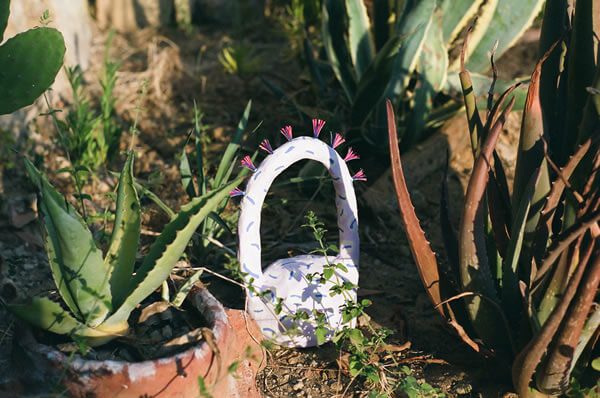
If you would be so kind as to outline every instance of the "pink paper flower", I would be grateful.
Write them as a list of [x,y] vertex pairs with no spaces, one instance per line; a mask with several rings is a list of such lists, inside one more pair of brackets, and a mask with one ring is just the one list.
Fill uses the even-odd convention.
[[367,181],[367,178],[363,170],[361,169],[351,178],[355,181]]
[[345,140],[343,136],[339,133],[336,133],[332,141],[332,146],[334,149],[336,148],[345,142]]
[[344,161],[348,162],[349,161],[357,159],[360,159],[360,157],[357,153],[356,154],[350,146],[346,155],[344,158]]
[[313,130],[313,135],[315,138],[318,137],[322,129],[326,122],[320,119],[314,119],[312,120]]
[[257,171],[256,170],[256,168],[251,159],[250,156],[246,155],[241,161],[241,166],[247,168],[253,172]]
[[287,125],[280,130],[281,133],[288,141],[292,140],[293,137],[292,128],[291,126]]
[[237,188],[235,188],[229,192],[229,196],[231,197],[244,196],[245,194],[245,192],[236,187]]
[[259,148],[263,150],[269,154],[272,154],[273,152],[272,146],[271,145],[268,139],[265,139],[260,143]]

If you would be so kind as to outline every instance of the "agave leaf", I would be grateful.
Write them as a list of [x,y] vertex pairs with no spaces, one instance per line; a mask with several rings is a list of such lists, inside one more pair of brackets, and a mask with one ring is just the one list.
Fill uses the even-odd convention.
[[573,302],[569,308],[560,331],[557,335],[545,361],[545,367],[536,376],[537,386],[543,392],[551,394],[564,393],[570,381],[571,372],[575,351],[579,342],[581,335],[600,284],[600,250],[596,250],[596,258],[587,265],[587,261],[579,263],[578,267],[588,267]]
[[390,29],[389,18],[390,20],[390,6],[389,1],[385,0],[377,0],[373,2],[374,37],[375,46],[377,50],[381,49],[389,39]]
[[517,310],[520,306],[521,299],[519,289],[518,266],[524,237],[526,221],[530,210],[535,189],[540,176],[540,168],[533,172],[527,185],[513,221],[511,229],[511,235],[503,262],[502,277],[502,303],[510,320],[511,324],[516,325],[521,313]]
[[203,272],[203,269],[197,271],[184,282],[179,289],[176,294],[172,301],[172,305],[176,307],[180,307],[191,290],[199,279]]
[[355,95],[356,85],[356,79],[351,68],[351,60],[346,41],[344,36],[346,31],[344,24],[346,16],[342,1],[337,0],[324,0],[322,8],[322,28],[323,44],[327,54],[328,59],[335,75],[350,102],[352,101]]
[[402,99],[410,77],[417,65],[427,33],[431,24],[434,13],[436,2],[435,0],[406,0],[404,10],[401,16],[398,20],[396,28],[396,34],[400,36],[407,37],[394,62],[393,68],[393,72],[389,79],[389,84],[386,91],[386,97],[398,99]]
[[125,322],[135,307],[159,287],[168,276],[176,263],[185,250],[192,236],[198,227],[219,204],[228,196],[229,192],[241,182],[242,178],[238,178],[231,183],[214,190],[203,196],[194,199],[182,207],[179,213],[164,228],[162,233],[152,245],[142,264],[131,282],[131,291],[123,303],[105,322],[108,326]]
[[233,136],[224,153],[219,164],[214,180],[213,189],[220,188],[222,185],[227,183],[227,179],[224,178],[227,172],[232,168],[234,159],[237,152],[240,147],[244,132],[246,129],[252,105],[252,100],[249,100],[245,108],[243,115],[238,124],[237,129]]
[[22,304],[7,304],[8,309],[19,318],[36,327],[56,334],[67,335],[79,335],[86,330],[91,329],[72,316],[69,312],[65,310],[57,303],[45,297],[34,297],[28,303]]
[[[496,299],[496,293],[493,280],[487,260],[481,205],[488,181],[491,159],[496,141],[514,102],[514,98],[504,110],[487,135],[474,165],[465,196],[465,203],[459,229],[459,259],[461,283],[464,290],[479,293],[492,299]],[[482,339],[495,348],[507,346],[507,336],[502,334],[497,326],[497,318],[489,305],[478,296],[466,299],[468,312],[475,329]]]
[[356,90],[356,94],[351,109],[353,125],[360,126],[368,116],[375,108],[376,104],[381,100],[384,94],[391,75],[396,56],[403,40],[402,36],[393,36],[377,54],[373,61],[363,75]]
[[437,93],[445,83],[447,75],[448,61],[448,52],[443,40],[441,28],[441,16],[436,14],[426,36],[420,57],[418,69],[420,73],[418,79],[407,129],[402,138],[403,145],[408,148],[420,140],[424,129],[425,129],[428,116],[433,108],[433,99]]
[[363,74],[374,57],[374,50],[373,39],[371,36],[369,19],[367,14],[367,10],[363,0],[347,0],[345,1],[348,18],[348,37],[350,53],[354,66],[357,78],[360,79]]
[[406,184],[401,163],[393,106],[390,100],[386,101],[388,121],[388,128],[390,152],[393,178],[401,215],[403,226],[407,235],[411,251],[424,286],[431,301],[441,316],[446,317],[444,309],[440,304],[442,300],[440,285],[440,277],[439,268],[435,254],[431,248],[420,225],[410,198]]
[[140,192],[154,203],[164,212],[171,218],[175,217],[175,212],[155,194],[153,192],[136,181],[134,181],[134,187],[136,192]]
[[474,45],[474,49],[470,56],[467,64],[469,69],[479,72],[484,72],[490,68],[488,53],[498,39],[498,46],[496,52],[499,58],[507,49],[513,46],[518,39],[523,33],[533,22],[535,18],[539,13],[544,3],[544,0],[520,0],[517,7],[514,3],[507,1],[498,1],[491,19],[485,28],[485,33],[481,39]]
[[103,264],[109,271],[113,308],[118,308],[126,297],[135,262],[140,234],[141,224],[141,212],[139,198],[134,187],[133,170],[134,155],[132,150],[128,155],[119,179],[114,227],[112,232],[110,245]]
[[193,180],[193,176],[188,156],[186,152],[186,148],[189,141],[189,137],[182,149],[180,156],[179,163],[179,170],[183,187],[189,198],[191,199],[197,196]]
[[[519,353],[513,363],[512,370],[512,374],[513,384],[516,388],[519,395],[525,397],[529,396],[530,390],[530,383],[536,370],[561,324],[564,317],[582,279],[586,267],[582,266],[578,266],[570,280],[562,299],[552,312],[547,321],[543,324],[542,328]],[[584,255],[585,263],[588,261],[592,253],[593,245],[589,245],[588,252]],[[600,256],[596,255],[596,261],[600,261]]]
[[[44,216],[44,224],[47,234],[46,246],[50,248],[48,254],[55,255],[49,261],[53,270],[61,270],[54,277],[55,281],[69,308],[73,305],[77,310],[73,313],[81,315],[81,321],[87,325],[93,327],[101,323],[112,308],[110,287],[108,283],[109,270],[105,265],[102,258],[102,253],[96,246],[91,233],[78,213],[54,188],[40,172],[30,162],[26,160],[28,171],[33,176],[41,191],[40,207]],[[68,289],[62,289],[63,281]]]
[[326,92],[327,88],[322,76],[321,71],[317,62],[314,57],[313,52],[313,48],[311,42],[309,38],[305,36],[303,40],[303,49],[304,57],[306,61],[312,80],[317,83],[319,89],[322,93]]
[[441,0],[440,8],[443,16],[443,27],[442,25],[443,37],[446,44],[449,45],[455,40],[458,35],[466,26],[471,19],[477,15],[478,11],[484,0]]
[[8,23],[8,19],[10,14],[10,1],[8,0],[4,0],[0,1],[0,44],[3,40],[3,35]]

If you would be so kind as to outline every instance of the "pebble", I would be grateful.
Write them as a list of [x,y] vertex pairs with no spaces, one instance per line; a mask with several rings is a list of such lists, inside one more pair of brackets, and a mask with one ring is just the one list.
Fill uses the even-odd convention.
[[301,381],[299,381],[299,382],[292,386],[292,388],[294,391],[298,391],[303,389],[304,387],[304,383]]

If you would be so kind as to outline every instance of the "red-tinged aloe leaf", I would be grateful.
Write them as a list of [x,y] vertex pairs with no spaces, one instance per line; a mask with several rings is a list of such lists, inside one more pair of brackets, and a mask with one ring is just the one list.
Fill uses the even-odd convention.
[[[480,293],[495,300],[496,294],[493,278],[490,271],[486,252],[481,203],[487,186],[492,155],[495,144],[514,103],[514,99],[512,99],[487,135],[474,165],[465,196],[465,204],[461,219],[458,238],[459,242],[459,261],[461,282],[464,290]],[[475,329],[482,339],[495,348],[506,346],[507,337],[497,326],[497,316],[487,303],[483,302],[477,295],[466,300],[467,306],[467,311]]]
[[[564,393],[570,381],[570,377],[575,351],[599,287],[600,281],[600,260],[598,251],[596,258],[591,261],[579,287],[573,303],[570,307],[562,323],[560,332],[554,341],[546,359],[544,369],[536,375],[537,386],[541,391],[550,394],[557,394]],[[586,267],[586,262],[580,262],[578,267]]]
[[[586,88],[593,85],[596,67],[595,50],[595,41],[593,27],[594,14],[593,9],[593,3],[597,0],[578,0],[575,4],[575,12],[572,23],[573,27],[568,52],[568,64],[567,68],[568,74],[567,82],[568,86],[566,108],[566,122],[565,133],[561,135],[560,147],[556,147],[559,164],[563,164],[567,157],[573,150],[577,142],[580,142],[592,133],[591,131],[579,131],[579,127],[582,121],[584,110],[588,97]],[[585,134],[580,141],[577,132]]]
[[386,100],[389,142],[392,172],[395,189],[399,205],[401,218],[403,226],[408,238],[410,248],[420,276],[431,301],[441,315],[446,318],[444,310],[441,306],[437,306],[442,302],[439,268],[435,254],[425,236],[424,232],[421,228],[409,195],[401,163],[394,111],[391,101]]
[[502,282],[502,303],[508,314],[511,324],[517,324],[521,314],[514,308],[519,308],[520,296],[518,282],[518,266],[524,237],[526,221],[530,210],[534,192],[540,175],[540,169],[537,169],[532,175],[529,181],[516,213],[511,229],[512,233],[505,255],[503,263]]
[[548,251],[548,254],[539,268],[534,282],[539,282],[550,269],[561,253],[569,247],[571,243],[577,239],[589,229],[596,225],[600,219],[600,210],[596,210],[587,216],[580,219],[579,222],[570,227],[567,231],[563,232],[560,237],[556,240]]
[[[517,390],[518,396],[527,397],[531,394],[530,382],[548,347],[560,326],[561,322],[565,315],[581,281],[585,268],[584,266],[579,266],[575,271],[569,283],[562,300],[556,307],[535,337],[523,349],[519,354],[513,363],[512,372],[513,383]],[[588,250],[585,257],[589,257],[592,251]]]
[[[544,289],[543,295],[537,313],[537,319],[540,325],[541,324],[545,323],[553,310],[560,301],[568,284],[569,276],[569,272],[572,263],[572,259],[579,258],[579,250],[580,244],[576,243],[573,248],[570,248],[562,253],[552,273],[552,276]],[[536,287],[542,286],[542,284],[538,284]]]
[[[507,209],[498,184],[495,175],[490,172],[490,183],[487,188],[486,194],[489,212],[494,239],[497,250],[501,257],[504,258],[510,238],[509,234],[510,230],[508,222],[509,218]],[[500,159],[494,159],[495,164]]]
[[463,94],[467,118],[470,135],[471,146],[473,154],[477,152],[479,138],[481,135],[483,128],[483,124],[479,115],[477,104],[477,99],[470,74],[468,70],[466,70],[465,65],[466,52],[468,51],[468,44],[473,28],[471,25],[466,34],[461,51],[460,58],[461,69],[459,74],[459,78]]
[[452,283],[456,285],[458,291],[458,282],[456,279],[455,275],[458,275],[459,266],[458,253],[458,243],[456,233],[452,225],[449,204],[448,181],[449,157],[449,153],[447,153],[447,158],[442,180],[440,196],[440,225],[446,253],[451,270],[451,275],[447,276]]

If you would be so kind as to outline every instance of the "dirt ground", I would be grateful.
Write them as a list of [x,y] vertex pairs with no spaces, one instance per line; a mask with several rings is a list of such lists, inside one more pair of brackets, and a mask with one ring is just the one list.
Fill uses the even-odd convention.
[[[124,60],[116,89],[118,116],[125,127],[133,121],[141,80],[148,80],[148,95],[143,99],[137,146],[136,176],[153,187],[170,206],[177,207],[183,203],[185,196],[180,186],[176,157],[180,152],[192,120],[192,104],[195,99],[204,113],[210,137],[207,158],[218,159],[249,98],[254,101],[248,130],[261,126],[246,142],[245,149],[253,152],[260,136],[273,137],[283,124],[301,125],[301,121],[291,107],[275,98],[257,75],[247,80],[225,73],[218,60],[220,49],[233,39],[229,33],[212,27],[187,35],[173,30],[157,31],[148,30],[132,36],[116,36],[112,55]],[[510,382],[492,365],[479,358],[449,333],[429,302],[421,284],[396,212],[372,212],[363,196],[367,185],[358,187],[361,222],[360,296],[371,299],[374,303],[367,311],[372,323],[394,330],[389,342],[397,348],[392,358],[380,360],[408,366],[416,377],[443,391],[448,396],[502,396],[510,391]],[[35,219],[35,196],[22,171],[18,155],[3,152],[0,179],[0,296],[7,302],[52,289],[52,281]],[[359,397],[368,395],[368,388],[358,380],[351,379],[338,364],[340,358],[332,344],[305,350],[274,349],[269,352],[267,367],[257,378],[265,397]],[[267,200],[262,233],[267,259],[273,259],[307,249],[296,244],[310,238],[300,229],[303,219],[295,216],[312,209],[333,229],[335,215],[327,185],[309,201],[316,187],[308,185],[301,188],[293,186],[274,190]],[[305,78],[295,60],[285,55],[286,39],[267,30],[260,34],[250,33],[244,37],[265,60],[261,75],[273,80],[298,99],[306,95]],[[410,187],[415,207],[433,247],[443,260],[444,256],[439,226],[439,193],[443,169],[439,168],[423,178],[417,186]],[[446,134],[463,135],[462,145],[450,156],[450,189],[453,217],[457,221],[460,210],[456,205],[460,203],[471,160],[465,127],[460,118],[446,126]],[[55,170],[66,164],[63,156],[56,156],[57,147],[45,120],[39,118],[31,133],[14,144],[20,152],[44,157],[46,170]],[[16,366],[10,354],[14,338],[14,319],[0,306],[0,390],[21,388],[16,381],[27,371]],[[115,180],[107,175],[92,181],[86,188],[100,210],[107,204],[106,194],[114,188]],[[509,127],[500,140],[501,154],[509,168],[514,162],[511,149],[516,143],[515,127]],[[158,231],[167,219],[153,206],[144,207],[144,229]],[[232,295],[231,305],[240,305],[233,292],[209,277],[206,281],[216,296]],[[514,50],[521,54],[534,54],[535,30]],[[105,35],[98,33],[95,45],[96,59],[101,59]],[[51,179],[60,187],[72,192],[66,177],[54,174]],[[526,69],[508,63],[511,76],[526,74]],[[91,62],[95,66],[87,75],[93,76],[102,62]],[[228,236],[223,243],[234,248],[234,237]],[[98,90],[97,83],[90,78],[91,90]],[[122,143],[125,148],[128,138],[126,133]],[[368,174],[368,164],[360,164]]]

